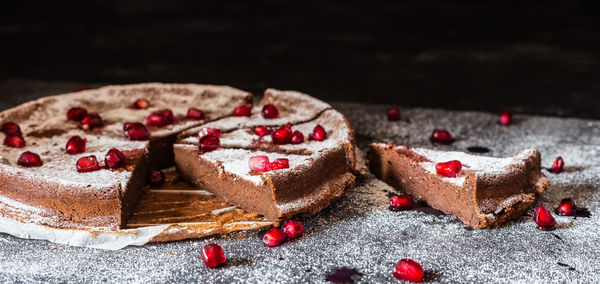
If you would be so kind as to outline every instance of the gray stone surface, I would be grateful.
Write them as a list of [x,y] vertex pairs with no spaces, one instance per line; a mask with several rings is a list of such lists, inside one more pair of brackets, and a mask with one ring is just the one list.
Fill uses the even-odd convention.
[[[494,283],[517,282],[599,282],[600,250],[597,245],[600,241],[600,121],[515,115],[515,123],[507,128],[496,124],[497,115],[477,112],[458,112],[429,109],[401,109],[406,121],[390,122],[385,121],[386,106],[337,103],[336,107],[346,114],[355,129],[359,144],[363,146],[372,141],[391,141],[415,146],[434,147],[427,141],[431,132],[436,127],[448,129],[458,139],[455,143],[440,149],[464,150],[471,145],[490,147],[492,156],[512,156],[522,149],[536,147],[542,152],[544,167],[549,167],[556,156],[562,155],[566,165],[565,172],[556,175],[546,172],[552,184],[538,204],[554,209],[562,198],[571,197],[579,205],[590,209],[592,218],[557,217],[558,229],[551,232],[538,230],[532,220],[532,209],[520,219],[493,230],[466,230],[464,224],[452,216],[428,214],[426,209],[398,212],[388,210],[388,193],[396,190],[369,176],[362,180],[341,200],[315,216],[304,219],[305,233],[303,237],[274,248],[266,248],[260,240],[265,230],[235,233],[231,235],[168,243],[149,244],[142,247],[131,247],[118,251],[107,251],[58,245],[42,241],[18,239],[8,235],[0,235],[0,282],[130,282],[291,283],[324,282],[327,274],[341,267],[355,268],[364,275],[354,279],[362,283],[386,283],[396,281],[392,276],[393,265],[400,259],[408,257],[420,262],[426,271],[426,281],[452,283],[479,282]],[[210,269],[205,267],[200,256],[202,245],[215,242],[224,248],[228,261],[224,268]]]

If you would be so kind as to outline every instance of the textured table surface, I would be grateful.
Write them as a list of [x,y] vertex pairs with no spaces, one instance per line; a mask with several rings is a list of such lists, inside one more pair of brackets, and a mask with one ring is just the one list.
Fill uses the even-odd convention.
[[[107,251],[58,245],[43,241],[18,239],[8,235],[0,234],[0,281],[47,282],[214,282],[218,283],[247,282],[289,283],[324,282],[327,275],[341,267],[356,269],[362,276],[355,277],[356,282],[373,283],[395,281],[392,275],[393,266],[399,259],[408,257],[420,262],[426,271],[426,280],[433,282],[508,282],[518,281],[599,282],[600,250],[597,245],[600,241],[600,121],[515,115],[515,124],[508,127],[498,126],[496,114],[425,109],[401,109],[406,121],[388,122],[384,119],[386,106],[337,103],[336,107],[346,114],[354,128],[361,148],[373,141],[392,141],[413,146],[433,147],[427,140],[434,127],[446,128],[458,139],[455,143],[440,149],[464,150],[471,145],[488,147],[492,156],[511,156],[525,148],[535,147],[541,151],[544,167],[549,167],[556,156],[561,155],[565,161],[565,172],[556,175],[546,172],[552,184],[538,203],[554,209],[562,198],[571,197],[578,205],[589,208],[592,218],[557,217],[558,229],[551,232],[538,230],[532,220],[532,209],[520,219],[493,230],[468,230],[464,224],[452,216],[436,214],[426,207],[404,212],[388,211],[388,193],[396,190],[370,176],[363,179],[341,200],[317,215],[304,220],[305,232],[304,237],[273,248],[265,247],[260,240],[265,230],[234,233],[230,235],[168,243],[149,244],[142,247],[129,247],[119,251]],[[205,268],[200,256],[201,247],[212,242],[222,245],[228,259],[227,265],[217,269]]]

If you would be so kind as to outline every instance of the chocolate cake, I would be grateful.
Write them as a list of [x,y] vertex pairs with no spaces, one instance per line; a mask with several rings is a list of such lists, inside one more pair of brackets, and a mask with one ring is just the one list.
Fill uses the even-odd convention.
[[[522,151],[512,158],[497,158],[471,155],[460,152],[446,152],[380,143],[370,144],[368,152],[369,167],[373,174],[387,183],[403,190],[417,199],[424,201],[430,206],[447,214],[452,214],[467,224],[477,228],[493,228],[521,215],[535,202],[549,185],[549,181],[541,172],[541,160],[540,153],[534,149]],[[441,176],[436,168],[436,164],[456,160],[463,164],[456,177]]]
[[[282,115],[275,119],[262,119],[256,108],[251,117],[236,117],[232,115],[234,108],[251,103],[252,94],[226,86],[148,83],[135,85],[113,86],[42,98],[2,112],[0,118],[1,123],[13,122],[20,127],[19,136],[26,145],[14,144],[11,131],[5,131],[5,145],[0,148],[0,216],[23,222],[39,224],[59,228],[116,230],[125,227],[137,204],[149,169],[173,166],[173,146],[179,134],[195,132],[194,128],[202,125],[222,127],[223,131],[232,133],[258,123],[273,126],[289,123],[296,124],[310,121],[326,113],[340,115],[326,104],[306,95],[268,90],[263,101],[275,104]],[[344,189],[352,184],[355,176],[348,172],[354,164],[352,132],[342,115],[346,136],[338,136],[337,130],[330,129],[330,138],[322,141],[321,149],[306,145],[306,149],[318,149],[318,154],[299,153],[294,154],[268,147],[260,149],[284,157],[288,157],[293,168],[309,168],[326,164],[333,169],[329,175],[321,175],[317,169],[307,170],[293,182],[287,181],[284,172],[296,173],[296,169],[274,171],[278,184],[285,184],[292,192],[308,178],[316,186],[302,197],[306,199],[322,194],[328,196],[303,205],[289,206],[298,209],[285,212],[292,213],[313,213],[341,195]],[[237,167],[238,160],[220,160],[221,153],[236,152],[232,157],[246,157],[252,150],[241,145],[238,150],[224,142],[223,148],[213,153],[206,153],[205,157],[227,167]],[[213,174],[214,184],[251,184],[259,175],[253,176],[247,180],[232,176]],[[106,154],[114,147],[124,154],[123,162],[117,167],[111,169],[103,161]],[[85,151],[68,155],[65,145],[73,135],[85,139]],[[41,157],[41,166],[32,166],[18,161],[24,152],[33,152]],[[84,108],[88,115],[74,119],[66,114],[73,108]],[[80,164],[81,158],[94,155],[98,161],[88,173],[89,162]],[[188,172],[190,163],[183,161],[177,166]],[[201,115],[191,114],[189,108],[200,110]],[[325,184],[336,184],[331,189]],[[139,106],[137,99],[144,99]],[[190,147],[179,142],[178,146]],[[311,146],[315,141],[306,141]]]

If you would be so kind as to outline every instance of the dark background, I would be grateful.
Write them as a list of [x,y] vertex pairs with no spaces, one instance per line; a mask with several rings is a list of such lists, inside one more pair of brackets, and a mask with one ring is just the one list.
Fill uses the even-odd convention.
[[45,2],[16,1],[6,2],[0,14],[0,92],[3,108],[40,96],[107,84],[155,81],[227,84],[259,94],[267,87],[299,90],[329,101],[351,101],[457,109],[499,111],[505,108],[524,113],[600,118],[600,9],[597,1],[472,1],[402,1],[349,3],[345,1],[167,1],[128,0],[124,1],[87,1]]

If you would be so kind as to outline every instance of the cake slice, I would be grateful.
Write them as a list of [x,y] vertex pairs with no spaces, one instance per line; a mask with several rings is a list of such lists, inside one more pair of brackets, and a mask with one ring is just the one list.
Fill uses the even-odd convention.
[[[447,214],[453,215],[475,228],[494,228],[523,214],[541,195],[549,185],[549,181],[541,172],[541,159],[539,151],[532,149],[522,151],[512,158],[497,158],[472,155],[460,152],[449,152],[407,147],[381,143],[370,144],[367,156],[371,172],[385,182],[404,191],[417,199],[424,201],[430,206]],[[436,164],[457,160],[463,165],[456,177],[447,177],[437,173]]]

